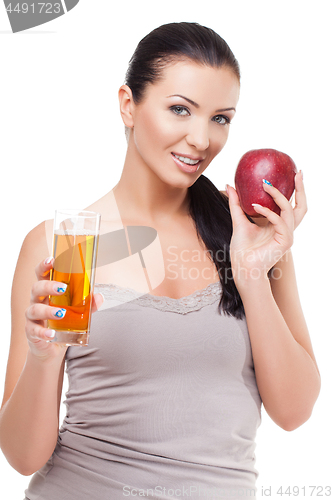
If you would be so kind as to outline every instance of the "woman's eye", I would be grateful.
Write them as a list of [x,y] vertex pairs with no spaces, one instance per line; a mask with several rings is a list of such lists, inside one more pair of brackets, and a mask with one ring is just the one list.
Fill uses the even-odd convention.
[[172,106],[171,109],[175,114],[183,116],[186,116],[190,114],[187,108],[186,108],[182,106]]
[[231,122],[231,120],[226,116],[222,115],[218,115],[214,117],[213,120],[214,121],[217,123],[224,125],[225,124],[230,124]]

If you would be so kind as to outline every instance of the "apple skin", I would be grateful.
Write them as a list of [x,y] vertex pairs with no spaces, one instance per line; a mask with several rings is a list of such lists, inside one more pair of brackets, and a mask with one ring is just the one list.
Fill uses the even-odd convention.
[[253,209],[252,203],[257,203],[272,210],[280,216],[280,208],[269,194],[264,191],[263,184],[263,179],[269,180],[289,201],[295,188],[295,175],[297,171],[296,165],[290,156],[274,149],[258,149],[249,151],[243,155],[238,164],[235,174],[235,186],[240,202],[241,207],[245,213],[251,217],[264,217]]

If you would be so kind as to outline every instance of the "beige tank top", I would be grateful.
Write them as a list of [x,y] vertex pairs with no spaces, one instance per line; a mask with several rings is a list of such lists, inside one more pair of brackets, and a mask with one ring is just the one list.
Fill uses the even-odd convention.
[[66,367],[69,383],[66,399],[67,413],[60,429],[57,445],[48,462],[33,476],[25,493],[28,500],[117,500],[136,497],[155,499],[189,498],[194,499],[256,499],[255,438],[257,429],[261,421],[261,401],[256,382],[250,342],[246,321],[218,313],[218,305],[221,294],[221,286],[218,282],[181,299],[143,295],[131,289],[112,285],[95,285],[95,293],[102,292],[106,299],[106,307],[93,315],[89,345],[84,347],[69,347],[66,354]]

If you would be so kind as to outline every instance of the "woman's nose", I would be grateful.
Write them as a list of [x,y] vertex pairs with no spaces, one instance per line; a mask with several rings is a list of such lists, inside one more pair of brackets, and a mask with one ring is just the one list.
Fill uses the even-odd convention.
[[193,124],[187,135],[186,139],[189,145],[194,146],[198,151],[203,151],[207,149],[209,145],[209,138],[208,125],[203,123],[197,123]]

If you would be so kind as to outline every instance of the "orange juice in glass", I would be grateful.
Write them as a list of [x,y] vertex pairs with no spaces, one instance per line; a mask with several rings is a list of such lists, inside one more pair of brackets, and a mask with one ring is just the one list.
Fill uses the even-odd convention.
[[49,305],[67,310],[65,316],[58,320],[48,320],[48,327],[54,329],[56,333],[52,342],[68,345],[88,345],[90,329],[92,297],[93,293],[100,223],[100,214],[94,212],[75,210],[56,210],[54,222],[53,251],[54,263],[49,279],[67,284],[66,292],[59,296],[49,296]]

